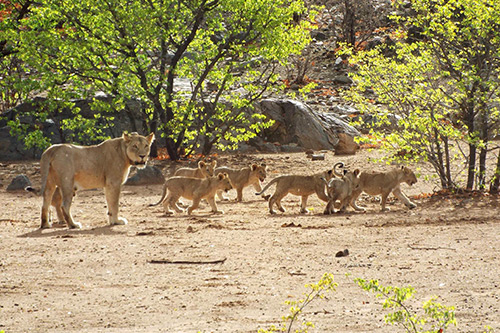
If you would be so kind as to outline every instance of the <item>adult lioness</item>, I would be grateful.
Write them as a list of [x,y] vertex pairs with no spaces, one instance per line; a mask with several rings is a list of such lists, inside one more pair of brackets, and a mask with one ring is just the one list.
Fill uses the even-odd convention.
[[145,137],[135,133],[123,133],[122,137],[107,140],[98,145],[88,146],[81,146],[69,144],[57,144],[50,147],[42,154],[40,165],[42,180],[41,192],[43,197],[43,201],[41,213],[41,228],[47,228],[51,226],[48,220],[48,210],[51,204],[55,206],[58,213],[64,220],[70,228],[81,228],[81,224],[74,221],[70,212],[74,191],[80,189],[104,188],[107,202],[109,222],[111,225],[120,224],[126,224],[127,220],[118,216],[121,185],[126,181],[131,166],[144,167],[149,157],[151,143],[154,139],[154,134],[152,133]]
[[196,168],[180,168],[175,171],[174,176],[179,176],[199,178],[203,178],[212,177],[214,174],[214,170],[217,164],[217,163],[214,159],[211,163],[207,163],[203,161],[199,161],[198,163],[198,167]]
[[169,208],[173,208],[178,214],[185,211],[176,205],[180,197],[192,200],[192,204],[186,209],[189,216],[194,209],[198,208],[201,199],[206,199],[210,204],[213,213],[224,213],[218,210],[215,200],[215,195],[218,190],[229,191],[232,187],[230,180],[227,174],[219,173],[217,176],[205,178],[184,177],[176,176],[170,178],[166,180],[163,187],[163,191],[161,199],[156,203],[149,206],[155,206],[161,203],[164,205],[166,214],[170,214],[174,213]]
[[329,198],[325,193],[325,179],[327,182],[334,177],[334,170],[328,170],[323,172],[312,175],[305,176],[303,175],[285,175],[277,177],[272,180],[259,192],[255,193],[257,195],[263,194],[268,188],[274,184],[276,184],[276,188],[274,193],[269,200],[269,212],[273,214],[277,213],[273,210],[273,206],[276,202],[277,207],[281,212],[285,212],[285,210],[281,204],[281,200],[289,193],[299,196],[301,196],[301,206],[300,213],[306,213],[308,212],[306,208],[308,196],[314,193],[323,201],[328,202]]
[[351,206],[358,211],[365,211],[365,208],[357,206],[356,201],[361,192],[365,192],[371,195],[381,195],[381,211],[385,211],[390,209],[385,207],[388,196],[391,192],[410,209],[416,207],[416,204],[410,201],[401,191],[400,184],[404,182],[411,186],[417,182],[417,179],[412,170],[404,166],[395,168],[388,172],[374,172],[376,171],[362,172],[359,177],[360,179],[358,190],[353,191],[351,202]]
[[352,171],[345,170],[343,176],[339,178],[333,178],[329,181],[324,180],[327,185],[327,191],[329,199],[326,208],[325,206],[324,214],[330,214],[334,213],[334,206],[336,201],[339,200],[340,202],[339,208],[339,212],[343,212],[349,204],[351,200],[353,191],[359,189],[359,177],[360,169],[356,169]]
[[[241,202],[243,198],[243,189],[248,186],[252,185],[257,192],[262,190],[260,183],[264,181],[266,177],[266,165],[264,164],[259,165],[253,164],[250,166],[238,169],[231,168],[227,167],[219,167],[215,169],[216,173],[222,172],[227,173],[230,179],[234,189],[237,191],[237,196],[236,200]],[[221,190],[217,194],[220,200],[228,200],[228,198],[224,197]]]

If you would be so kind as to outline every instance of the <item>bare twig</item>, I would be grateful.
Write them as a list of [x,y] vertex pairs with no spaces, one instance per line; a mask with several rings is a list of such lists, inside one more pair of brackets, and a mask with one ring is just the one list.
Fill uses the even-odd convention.
[[200,261],[180,260],[170,260],[166,259],[162,260],[152,260],[148,261],[149,263],[156,264],[193,264],[197,265],[210,264],[221,264],[225,262],[227,258],[225,258],[220,260],[206,261]]

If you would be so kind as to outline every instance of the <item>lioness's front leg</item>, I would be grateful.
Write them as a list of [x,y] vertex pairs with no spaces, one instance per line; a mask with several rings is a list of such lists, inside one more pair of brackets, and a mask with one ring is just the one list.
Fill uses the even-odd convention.
[[119,200],[121,188],[121,185],[107,184],[104,189],[108,208],[108,217],[110,225],[124,225],[128,223],[126,219],[118,216],[119,212]]
[[207,200],[211,207],[213,213],[218,213],[222,214],[224,213],[223,211],[219,211],[216,204],[215,197],[208,197]]

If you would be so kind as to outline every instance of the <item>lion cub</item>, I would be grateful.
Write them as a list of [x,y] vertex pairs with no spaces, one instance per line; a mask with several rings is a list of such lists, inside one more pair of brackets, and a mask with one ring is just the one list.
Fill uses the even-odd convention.
[[344,170],[344,175],[340,178],[333,178],[328,181],[323,179],[327,187],[327,191],[329,199],[326,208],[325,206],[324,214],[330,214],[334,213],[334,206],[336,201],[339,200],[340,201],[339,212],[344,212],[346,208],[350,203],[353,192],[359,188],[359,175],[360,171],[361,170],[357,169],[353,171]]
[[323,201],[328,202],[329,198],[325,193],[325,183],[324,179],[327,181],[334,177],[334,170],[329,170],[316,174],[307,176],[299,175],[285,175],[277,177],[272,180],[264,187],[262,191],[255,193],[257,196],[263,194],[268,188],[274,184],[276,184],[276,188],[274,193],[269,200],[269,211],[272,215],[276,213],[273,209],[275,202],[280,212],[285,212],[285,210],[281,204],[281,200],[289,193],[294,195],[301,196],[301,206],[300,213],[306,213],[308,212],[306,208],[308,196],[314,193]]
[[411,209],[416,207],[416,204],[410,201],[401,191],[400,184],[404,182],[411,186],[417,182],[417,179],[412,170],[404,166],[401,166],[387,172],[376,172],[374,171],[362,172],[359,177],[359,188],[352,193],[351,206],[358,211],[366,211],[366,209],[356,205],[356,200],[361,193],[362,192],[372,195],[381,195],[381,211],[387,211],[391,209],[385,207],[388,196],[391,192],[409,208]]
[[[215,172],[218,173],[220,172],[227,173],[230,179],[234,189],[237,191],[237,196],[236,201],[241,202],[243,198],[243,189],[248,186],[252,185],[257,192],[262,190],[260,183],[264,181],[266,177],[266,165],[264,164],[259,165],[253,164],[250,166],[237,169],[226,167],[220,167],[216,168]],[[220,200],[228,200],[228,198],[223,196],[222,191],[218,191],[217,194]]]
[[205,178],[201,178],[174,176],[166,180],[163,187],[163,191],[161,199],[156,203],[149,206],[155,206],[161,203],[164,205],[166,214],[172,214],[171,208],[180,213],[185,211],[176,204],[181,197],[192,200],[192,204],[186,209],[189,216],[199,205],[201,199],[206,199],[210,204],[213,213],[224,213],[218,210],[215,200],[215,195],[218,190],[229,191],[232,187],[230,180],[227,174],[220,173],[216,176]]
[[198,167],[196,168],[180,168],[175,171],[174,176],[179,176],[199,178],[204,178],[211,177],[214,175],[214,171],[216,167],[217,163],[214,159],[211,163],[207,163],[203,161],[199,161],[198,163]]

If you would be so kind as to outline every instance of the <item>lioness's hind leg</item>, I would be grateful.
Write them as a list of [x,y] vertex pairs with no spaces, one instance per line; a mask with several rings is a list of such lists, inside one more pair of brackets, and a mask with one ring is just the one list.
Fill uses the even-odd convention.
[[[52,227],[49,221],[49,209],[51,205],[53,196],[56,189],[56,186],[48,181],[47,181],[46,185],[42,194],[43,198],[43,200],[41,212],[41,224],[40,229],[44,229]],[[63,215],[63,219],[64,221],[64,217]]]
[[64,216],[62,208],[62,196],[61,191],[57,187],[52,198],[52,205],[55,209],[59,224],[65,224]]
[[60,188],[61,192],[62,200],[62,205],[61,207],[64,218],[69,228],[74,229],[79,229],[81,228],[81,224],[74,221],[70,211],[71,206],[74,192],[73,184],[69,184],[72,186],[64,186]]

